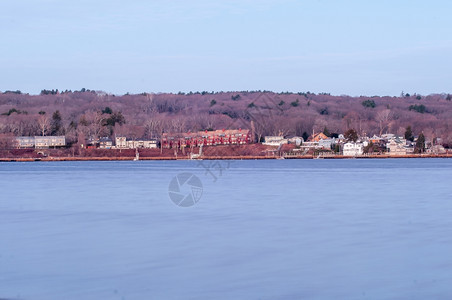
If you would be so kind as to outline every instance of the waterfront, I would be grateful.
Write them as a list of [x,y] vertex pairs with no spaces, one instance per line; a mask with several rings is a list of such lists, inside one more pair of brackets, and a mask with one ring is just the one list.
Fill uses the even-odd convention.
[[[378,160],[359,159],[351,160],[170,161],[108,162],[56,162],[0,163],[0,284],[0,298],[25,299],[276,299],[442,299],[452,297],[452,290],[449,284],[452,279],[452,221],[450,217],[452,210],[452,161],[448,159],[398,159]],[[202,179],[203,193],[199,202],[188,208],[179,207],[169,200],[168,186],[173,177],[183,172],[191,173]]]

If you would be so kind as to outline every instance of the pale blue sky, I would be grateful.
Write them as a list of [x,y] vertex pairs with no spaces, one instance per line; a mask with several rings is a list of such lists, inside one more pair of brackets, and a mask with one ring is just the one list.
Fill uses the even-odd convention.
[[125,93],[154,92],[252,90],[329,92],[336,95],[399,95],[401,91],[424,94],[451,92],[452,50],[452,1],[384,0],[373,1],[357,0],[264,0],[260,1],[246,0],[213,1],[111,0],[1,0],[0,5],[0,90],[19,90],[36,94],[42,89],[79,89],[83,87],[120,94]]

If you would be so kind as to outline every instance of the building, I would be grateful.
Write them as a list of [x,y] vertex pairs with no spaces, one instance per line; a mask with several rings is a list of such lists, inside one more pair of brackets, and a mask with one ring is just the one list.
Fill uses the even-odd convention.
[[316,133],[318,134],[313,134],[308,140],[308,141],[313,142],[319,142],[321,140],[325,140],[329,138],[323,133]]
[[308,141],[307,142],[303,142],[300,147],[302,149],[306,151],[316,149],[321,149],[318,142],[314,142]]
[[108,137],[101,137],[98,142],[100,150],[101,149],[112,149],[113,147],[113,140]]
[[325,138],[327,139],[322,139],[318,141],[318,145],[320,148],[327,149],[332,149],[334,144],[336,143],[335,138]]
[[406,141],[407,140],[397,137],[389,140],[389,141],[386,145],[387,148],[390,155],[405,155],[407,154],[407,150]]
[[124,149],[128,148],[127,144],[127,140],[126,137],[116,137],[115,140],[115,148]]
[[289,141],[282,136],[265,136],[264,139],[263,145],[274,146],[279,146],[282,144],[287,144],[288,142]]
[[157,140],[153,139],[149,140],[129,140],[125,137],[116,137],[115,140],[115,148],[118,149],[130,149],[145,148],[149,149],[153,148],[157,148]]
[[144,148],[148,148],[146,149],[153,148],[157,148],[157,140],[128,140],[127,142],[127,146],[129,149]]
[[22,137],[16,137],[16,140],[17,148],[23,149],[24,148],[34,148],[35,146],[35,139],[34,137],[24,136]]
[[343,149],[343,155],[346,156],[355,156],[362,155],[363,153],[363,144],[359,143],[354,143],[348,142],[344,144]]
[[19,148],[35,148],[39,149],[55,147],[62,147],[66,146],[66,143],[65,136],[37,136],[31,137],[28,136],[24,137],[16,137],[16,141],[18,149]]
[[161,146],[164,148],[187,147],[196,147],[202,145],[206,146],[221,145],[235,145],[246,144],[251,142],[251,135],[250,130],[245,130],[241,129],[235,130],[226,130],[222,130],[208,131],[201,131],[193,133],[164,133],[162,137]]
[[427,152],[425,153],[434,154],[443,154],[447,153],[446,149],[441,145],[435,145],[425,151]]
[[369,138],[369,142],[370,142],[374,144],[380,144],[383,139],[382,138],[375,135],[373,137]]
[[291,136],[293,137],[288,137],[287,139],[289,144],[295,144],[297,147],[301,146],[304,141],[305,140],[301,137],[295,136]]
[[395,135],[390,133],[385,133],[387,134],[384,134],[380,137],[384,140],[388,141],[397,137]]
[[35,148],[43,148],[58,147],[62,147],[66,146],[66,143],[65,136],[35,136]]

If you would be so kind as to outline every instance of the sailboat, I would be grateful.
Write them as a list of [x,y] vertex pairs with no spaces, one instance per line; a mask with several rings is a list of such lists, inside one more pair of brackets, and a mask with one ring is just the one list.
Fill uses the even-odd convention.
[[316,156],[318,157],[312,157],[315,159],[323,159],[323,155],[322,157],[320,153]]
[[138,161],[139,159],[139,153],[137,148],[136,150],[136,154],[134,159],[132,160],[134,161]]
[[202,143],[199,148],[199,153],[197,154],[191,153],[190,158],[190,159],[194,160],[192,159],[202,160],[201,155],[202,157],[202,153],[203,145]]

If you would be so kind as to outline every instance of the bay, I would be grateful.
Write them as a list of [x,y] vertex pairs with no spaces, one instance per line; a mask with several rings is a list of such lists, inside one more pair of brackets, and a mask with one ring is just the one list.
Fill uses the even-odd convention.
[[[175,161],[101,162],[58,162],[0,163],[0,298],[17,299],[441,299],[452,298],[452,159],[353,159],[346,160]],[[202,182],[202,190],[196,186],[197,203],[189,207],[177,206],[169,196],[170,181],[182,173],[193,175]],[[184,185],[180,191],[183,195],[192,191],[190,186]]]

